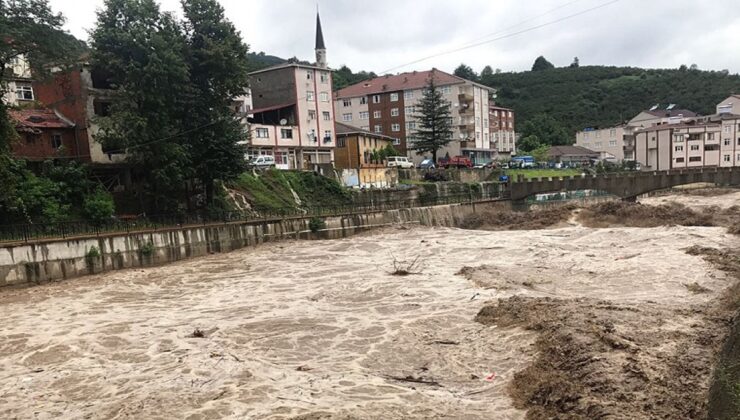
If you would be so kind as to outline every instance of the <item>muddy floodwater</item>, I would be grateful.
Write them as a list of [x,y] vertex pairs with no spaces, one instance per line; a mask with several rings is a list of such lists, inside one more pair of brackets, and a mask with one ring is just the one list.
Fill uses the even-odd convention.
[[[524,418],[527,412],[516,408],[506,389],[515,373],[524,369],[536,356],[534,332],[519,328],[503,328],[474,321],[484,303],[512,296],[603,299],[619,304],[649,303],[669,307],[709,302],[727,287],[730,279],[701,258],[684,252],[693,245],[726,249],[738,240],[721,227],[585,228],[573,222],[570,226],[547,230],[490,232],[443,228],[392,228],[343,240],[276,243],[156,268],[123,271],[24,289],[0,291],[0,419],[135,419],[430,418]],[[419,259],[418,275],[392,276],[393,261]],[[694,322],[690,315],[667,321],[665,327],[679,331]],[[708,292],[694,294],[685,285],[696,283]],[[737,194],[711,198],[715,201],[738,200]]]

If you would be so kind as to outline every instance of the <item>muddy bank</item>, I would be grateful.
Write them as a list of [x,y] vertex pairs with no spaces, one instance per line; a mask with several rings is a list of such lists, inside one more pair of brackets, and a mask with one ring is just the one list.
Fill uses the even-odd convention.
[[564,223],[570,219],[573,211],[577,208],[577,204],[569,204],[565,204],[544,208],[539,208],[526,211],[516,211],[504,208],[485,209],[465,217],[459,227],[463,229],[494,230],[532,230],[550,228],[555,227]]

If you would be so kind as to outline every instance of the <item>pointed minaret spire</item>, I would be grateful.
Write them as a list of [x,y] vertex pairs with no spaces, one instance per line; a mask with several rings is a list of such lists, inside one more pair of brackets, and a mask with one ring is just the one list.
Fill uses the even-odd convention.
[[316,29],[316,42],[315,46],[316,60],[316,66],[323,68],[327,68],[326,51],[319,14],[317,4]]

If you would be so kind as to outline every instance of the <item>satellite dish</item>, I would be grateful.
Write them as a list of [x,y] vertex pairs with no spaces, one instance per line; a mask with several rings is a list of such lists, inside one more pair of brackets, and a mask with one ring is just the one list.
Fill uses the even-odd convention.
[[288,122],[287,119],[281,119],[280,121],[280,125],[284,125],[283,126],[287,125]]

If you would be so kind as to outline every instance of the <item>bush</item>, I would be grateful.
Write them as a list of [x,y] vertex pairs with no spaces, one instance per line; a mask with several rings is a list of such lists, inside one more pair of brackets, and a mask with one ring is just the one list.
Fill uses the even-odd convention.
[[444,171],[434,170],[436,171],[429,171],[424,174],[424,180],[431,182],[446,182],[450,180],[449,175]]
[[310,219],[309,224],[309,228],[312,233],[315,233],[326,228],[326,224],[324,220],[320,218],[316,217],[314,217]]
[[112,196],[107,192],[99,188],[93,193],[85,197],[83,204],[83,214],[88,220],[96,224],[101,224],[110,220],[114,213],[115,208]]
[[152,255],[154,251],[154,247],[153,243],[150,241],[145,244],[141,246],[140,250],[142,255],[148,257]]

